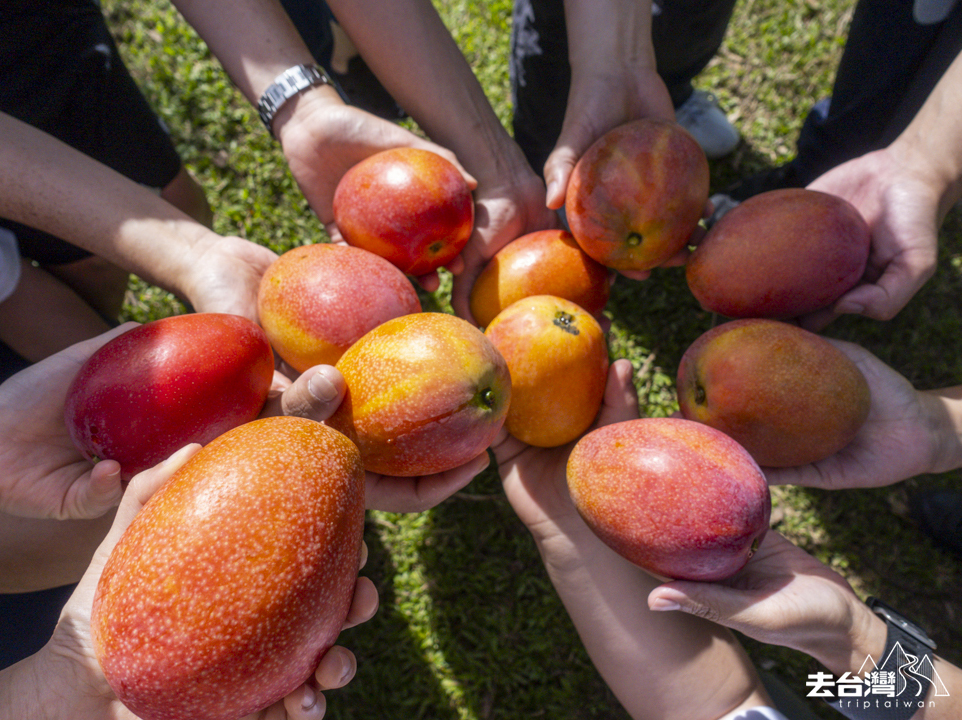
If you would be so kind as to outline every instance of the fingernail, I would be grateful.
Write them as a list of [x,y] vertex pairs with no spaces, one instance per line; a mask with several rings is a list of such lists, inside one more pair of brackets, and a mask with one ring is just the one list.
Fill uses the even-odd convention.
[[862,314],[864,310],[863,306],[856,304],[847,304],[845,305],[841,305],[835,308],[835,312],[838,314]]
[[335,384],[328,378],[326,370],[322,369],[315,372],[308,382],[308,389],[311,395],[316,399],[323,402],[332,402],[338,395],[338,390]]
[[557,193],[558,189],[558,183],[552,180],[552,181],[548,183],[546,190],[546,197],[551,198]]
[[305,686],[303,691],[301,705],[302,709],[308,710],[314,707],[317,700],[316,695],[310,687]]
[[680,610],[682,606],[678,603],[664,598],[655,598],[649,606],[650,610],[655,611],[673,611]]

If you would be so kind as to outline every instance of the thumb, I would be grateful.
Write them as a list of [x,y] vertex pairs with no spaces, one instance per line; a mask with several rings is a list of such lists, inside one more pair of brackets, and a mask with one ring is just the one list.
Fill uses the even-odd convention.
[[123,489],[120,464],[115,461],[111,460],[103,460],[96,463],[88,474],[85,482],[80,483],[72,502],[70,517],[88,519],[100,517],[119,504],[123,495]]
[[544,174],[546,185],[546,206],[555,211],[565,205],[566,191],[570,177],[579,157],[590,143],[577,142],[573,144],[568,139],[563,132],[555,148],[549,156],[544,167]]
[[730,628],[744,625],[743,614],[749,605],[743,592],[724,585],[697,582],[675,581],[655,588],[648,596],[648,608],[653,611],[680,611],[697,616]]
[[632,380],[634,371],[630,361],[622,358],[615,361],[609,368],[607,382],[602,406],[596,422],[597,427],[639,418],[638,397]]
[[346,386],[343,376],[337,369],[329,365],[318,365],[301,374],[296,380],[277,397],[269,399],[262,415],[284,415],[301,417],[317,421],[325,421],[336,411],[344,397]]

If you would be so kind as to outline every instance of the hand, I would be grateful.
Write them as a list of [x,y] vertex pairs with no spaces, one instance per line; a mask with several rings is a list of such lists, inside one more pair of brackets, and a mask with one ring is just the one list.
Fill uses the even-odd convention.
[[871,232],[871,244],[868,265],[862,282],[839,299],[830,310],[822,311],[800,319],[808,329],[820,329],[839,314],[860,314],[879,320],[888,320],[894,317],[934,273],[937,261],[937,237],[942,215],[939,206],[941,197],[931,184],[900,161],[892,151],[886,149],[867,154],[836,167],[810,184],[809,189],[831,193],[850,201],[867,221]]
[[[341,177],[358,162],[378,152],[395,147],[415,147],[435,152],[454,164],[462,172],[472,190],[478,182],[465,170],[453,153],[404,129],[396,124],[359,109],[331,100],[321,93],[304,92],[291,101],[293,115],[275,127],[291,171],[310,206],[325,225],[333,241],[343,240],[333,221],[333,195]],[[421,282],[429,292],[437,288],[437,274],[433,273],[422,278]]]
[[853,360],[867,380],[871,391],[871,404],[867,420],[851,443],[834,455],[813,464],[789,468],[766,468],[765,473],[770,485],[787,484],[835,489],[885,486],[925,472],[941,471],[935,467],[939,449],[939,434],[934,431],[938,416],[933,413],[927,397],[917,392],[907,380],[866,350],[854,344],[829,339],[829,341]]
[[460,490],[489,465],[488,452],[484,452],[462,465],[447,471],[430,475],[414,477],[395,477],[366,472],[366,508],[371,509],[399,513],[413,513],[430,509]]
[[[35,664],[34,676],[44,685],[55,677],[60,691],[57,695],[65,704],[64,711],[75,717],[108,717],[134,720],[134,715],[125,709],[109,688],[90,645],[90,613],[97,584],[105,562],[126,528],[143,505],[169,477],[201,448],[195,444],[184,448],[159,465],[136,476],[129,485],[110,531],[92,560],[89,568],[65,607],[52,639],[31,661]],[[348,650],[335,646],[323,657],[313,678],[276,704],[248,718],[260,720],[318,720],[324,716],[325,702],[319,691],[343,686],[352,678],[355,668],[354,656]],[[353,602],[345,628],[369,620],[377,610],[377,592],[370,580],[359,577]]]
[[649,67],[629,67],[619,71],[604,70],[579,72],[573,65],[571,86],[561,133],[554,149],[545,164],[544,174],[547,185],[547,206],[556,209],[564,206],[567,184],[574,166],[591,144],[611,129],[630,121],[646,117],[674,120],[674,110],[668,91],[653,65]]
[[270,265],[277,259],[277,255],[267,248],[239,237],[213,235],[213,241],[202,246],[197,255],[190,263],[191,273],[184,283],[186,297],[196,312],[213,312],[239,315],[258,322],[257,297],[262,276]]
[[[658,611],[680,610],[721,624],[762,642],[796,649],[813,656],[828,667],[849,669],[849,662],[862,653],[855,666],[865,658],[864,648],[872,647],[876,658],[883,647],[874,648],[878,640],[873,621],[874,615],[858,598],[842,577],[774,531],[769,531],[746,567],[730,579],[717,583],[674,581],[653,589],[648,597],[649,608]],[[883,646],[885,634],[883,625],[881,640]]]
[[502,248],[514,239],[533,231],[558,227],[561,223],[557,215],[545,206],[544,184],[530,169],[516,145],[509,151],[517,155],[512,168],[487,168],[487,172],[477,172],[479,179],[475,194],[475,225],[473,233],[461,255],[464,268],[454,277],[451,300],[453,309],[458,316],[473,321],[470,311],[470,294],[474,283],[488,261]]
[[91,519],[101,516],[119,503],[122,493],[120,465],[113,461],[103,461],[95,465],[85,459],[69,436],[64,420],[64,407],[67,390],[81,366],[93,353],[110,340],[135,327],[136,323],[128,323],[89,340],[74,345],[29,367],[13,376],[0,386],[0,459],[5,469],[0,485],[0,510],[13,515],[54,519]]
[[[502,431],[501,436],[492,446],[500,471],[506,496],[522,522],[539,537],[546,538],[552,535],[569,531],[590,532],[578,514],[568,492],[566,474],[567,460],[574,443],[562,447],[545,449],[530,446]],[[638,418],[638,400],[632,381],[633,370],[629,361],[620,358],[610,366],[603,404],[595,423],[595,427]]]

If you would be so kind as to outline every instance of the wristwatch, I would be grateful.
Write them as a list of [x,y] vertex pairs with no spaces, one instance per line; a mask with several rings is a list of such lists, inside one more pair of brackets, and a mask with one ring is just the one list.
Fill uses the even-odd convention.
[[870,596],[867,601],[868,606],[886,622],[887,632],[885,648],[881,656],[873,659],[880,675],[885,674],[891,681],[891,689],[884,693],[867,690],[862,697],[846,698],[840,696],[829,702],[835,710],[851,720],[909,720],[922,707],[931,685],[934,671],[932,651],[936,649],[936,644],[921,627],[881,600]]
[[304,90],[317,85],[327,85],[334,86],[334,82],[323,68],[315,64],[302,64],[289,68],[279,75],[264,92],[258,102],[258,111],[261,119],[270,134],[274,137],[272,122],[277,112],[285,102]]

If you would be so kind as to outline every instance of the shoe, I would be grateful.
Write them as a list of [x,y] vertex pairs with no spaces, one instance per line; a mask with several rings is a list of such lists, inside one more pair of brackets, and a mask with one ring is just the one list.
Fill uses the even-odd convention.
[[930,490],[910,497],[910,509],[921,530],[937,544],[962,559],[962,491],[944,490]]
[[695,90],[687,100],[675,109],[676,121],[692,134],[702,148],[709,159],[718,159],[731,153],[740,143],[740,135],[721,110],[715,97],[707,92]]
[[709,229],[728,212],[738,206],[741,203],[724,193],[719,193],[709,197],[713,207],[713,213],[706,221],[706,229]]
[[724,191],[725,195],[737,202],[741,202],[755,195],[776,189],[804,187],[805,183],[799,176],[795,167],[791,161],[783,165],[778,166],[737,181]]

